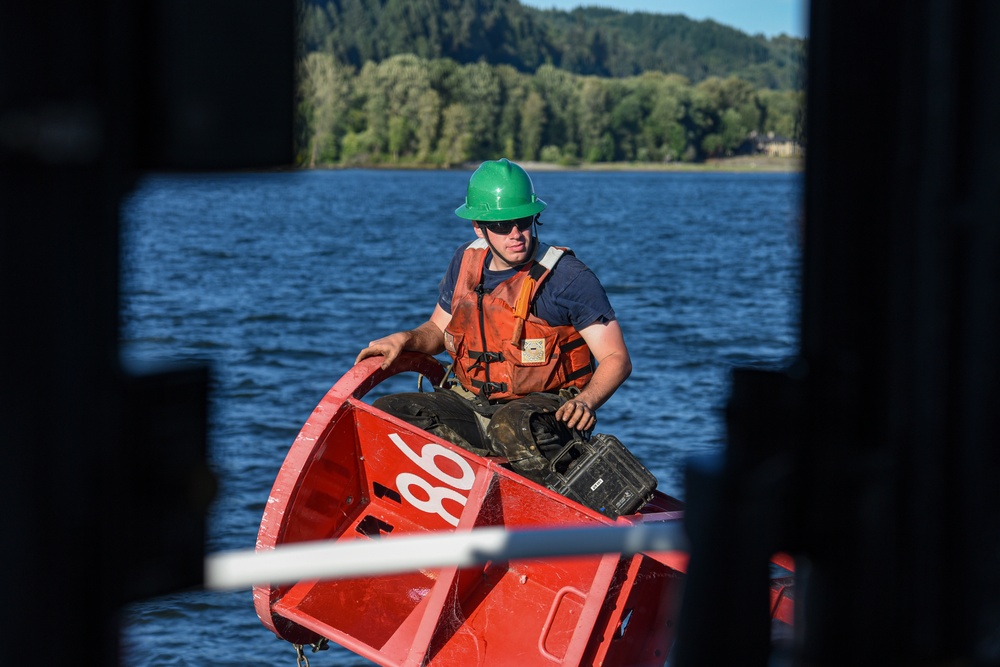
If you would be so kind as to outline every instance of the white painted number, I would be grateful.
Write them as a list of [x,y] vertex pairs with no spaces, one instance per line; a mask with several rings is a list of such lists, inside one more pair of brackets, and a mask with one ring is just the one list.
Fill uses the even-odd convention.
[[[475,478],[475,474],[470,464],[459,455],[436,443],[426,443],[422,448],[419,456],[410,449],[398,434],[393,433],[388,436],[406,456],[412,460],[422,469],[437,479],[459,489],[467,490],[471,489]],[[462,471],[462,477],[454,477],[441,470],[434,461],[438,455],[455,463]]]
[[[457,526],[459,519],[444,508],[443,501],[449,499],[464,506],[468,498],[454,489],[467,490],[471,489],[475,479],[475,473],[471,465],[459,455],[436,443],[424,443],[419,455],[406,444],[398,434],[389,434],[390,440],[411,460],[429,475],[453,488],[434,486],[418,475],[408,472],[397,474],[396,483],[401,495],[415,507],[423,512],[437,514],[453,526]],[[458,466],[462,476],[455,476],[440,469],[436,461],[437,456],[448,459]],[[411,491],[412,486],[419,487],[428,498],[418,499]]]
[[[447,498],[455,501],[464,506],[467,498],[453,489],[433,486],[421,477],[412,473],[400,473],[395,480],[402,496],[418,509],[425,512],[439,515],[452,525],[457,527],[459,519],[446,510],[442,501]],[[428,500],[417,499],[410,490],[410,486],[417,486],[427,494]]]

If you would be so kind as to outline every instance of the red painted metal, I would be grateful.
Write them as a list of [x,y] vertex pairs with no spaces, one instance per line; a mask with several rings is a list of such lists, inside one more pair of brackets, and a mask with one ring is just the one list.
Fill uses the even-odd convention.
[[[394,575],[254,588],[254,605],[262,623],[282,639],[297,644],[310,644],[324,637],[384,666],[561,665],[663,665],[672,642],[686,554],[671,552],[492,562],[476,568],[441,568]],[[533,483],[503,467],[504,460],[476,456],[371,407],[360,399],[387,377],[403,371],[419,372],[435,383],[444,375],[440,363],[428,356],[405,352],[387,372],[380,369],[378,359],[365,359],[344,375],[319,403],[294,442],[271,490],[259,531],[257,550],[308,540],[392,539],[395,535],[501,526],[516,530],[563,526],[632,524],[681,520],[682,503],[659,492],[638,514],[613,520]],[[790,619],[791,597],[784,588],[771,586],[775,616]]]

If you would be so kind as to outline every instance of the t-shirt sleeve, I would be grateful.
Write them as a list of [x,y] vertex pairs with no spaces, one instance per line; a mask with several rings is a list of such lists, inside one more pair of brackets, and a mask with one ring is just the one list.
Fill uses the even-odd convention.
[[604,288],[595,274],[572,254],[562,257],[539,294],[538,301],[538,314],[552,324],[571,324],[577,331],[597,322],[603,323],[617,319]]
[[439,290],[438,303],[446,313],[451,314],[452,308],[452,301],[457,280],[460,270],[463,256],[466,249],[471,242],[462,245],[456,250],[450,262],[444,275],[439,283]]

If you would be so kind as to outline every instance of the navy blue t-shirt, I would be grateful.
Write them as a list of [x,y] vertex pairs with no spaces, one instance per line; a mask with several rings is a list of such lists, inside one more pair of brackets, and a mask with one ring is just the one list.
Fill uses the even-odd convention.
[[[561,258],[543,284],[535,299],[533,313],[552,326],[570,325],[579,330],[594,323],[615,320],[616,316],[603,287],[593,272],[582,262],[573,255],[566,253]],[[446,312],[451,313],[454,291],[464,252],[472,241],[460,245],[453,256],[446,272],[439,285],[439,304]],[[485,289],[490,290],[515,275],[516,269],[494,271],[484,268],[483,276]],[[535,257],[542,257],[548,248],[548,244],[540,243]],[[491,259],[489,253],[486,262],[487,268]]]

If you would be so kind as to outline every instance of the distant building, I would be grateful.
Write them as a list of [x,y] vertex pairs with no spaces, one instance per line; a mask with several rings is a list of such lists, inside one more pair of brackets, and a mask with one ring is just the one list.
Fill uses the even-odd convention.
[[767,135],[760,135],[752,134],[756,152],[773,157],[794,157],[801,156],[803,152],[802,146],[792,139],[769,132]]

